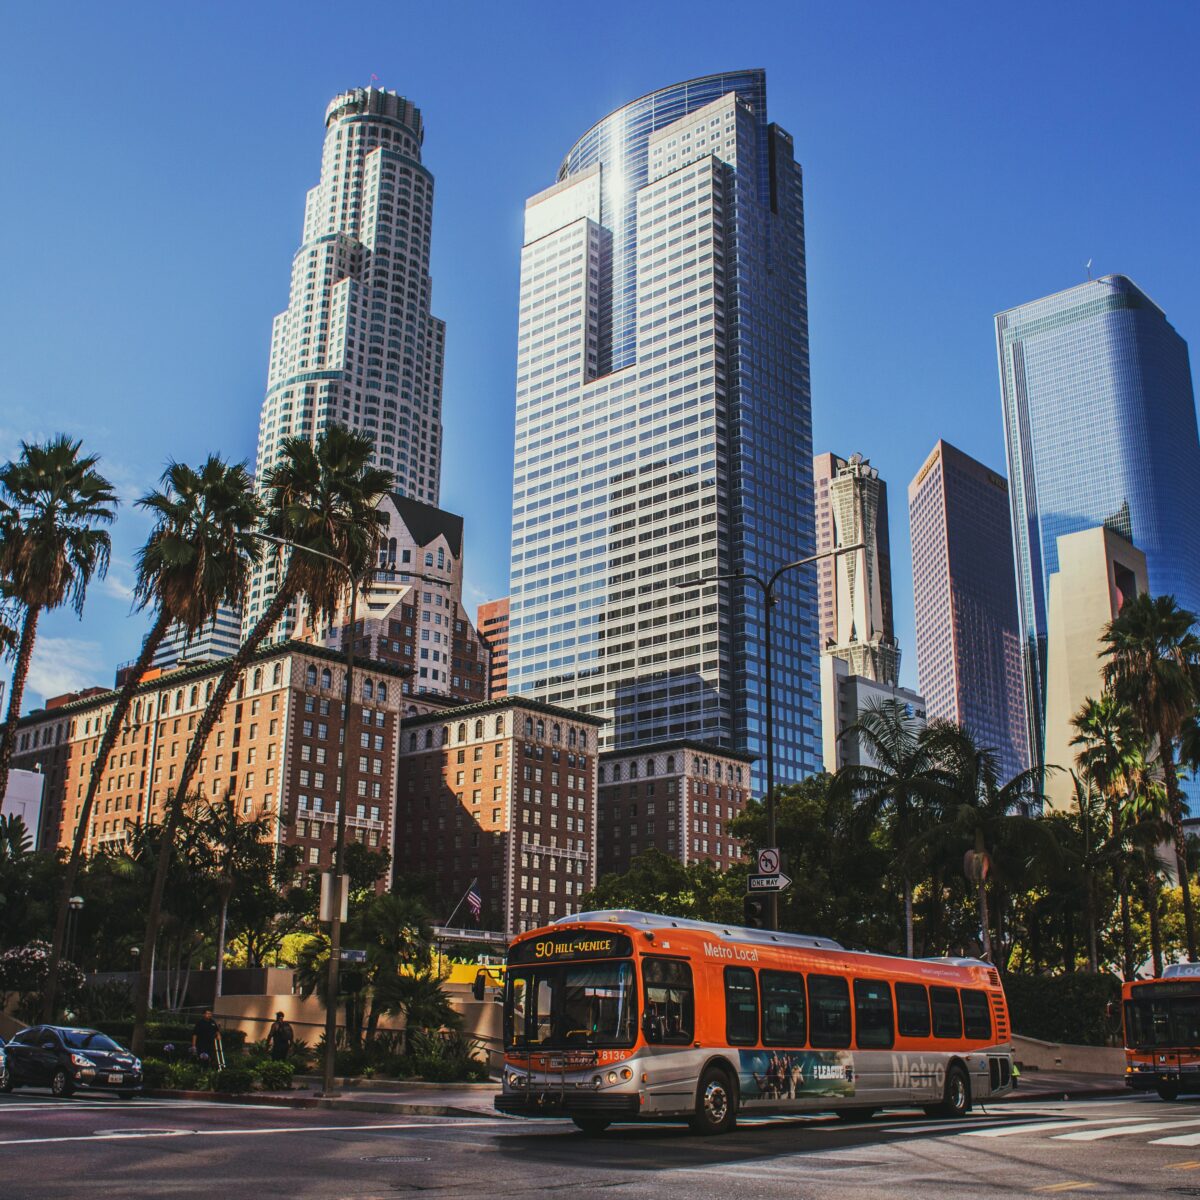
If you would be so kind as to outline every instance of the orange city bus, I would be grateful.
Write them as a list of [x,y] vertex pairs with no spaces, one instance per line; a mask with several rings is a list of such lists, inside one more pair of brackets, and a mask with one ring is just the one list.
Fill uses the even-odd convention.
[[995,1098],[1013,1087],[1008,1011],[997,971],[974,959],[909,959],[847,950],[829,939],[617,910],[575,914],[518,937],[509,948],[504,999],[505,1072],[496,1109],[515,1116],[568,1118],[587,1133],[601,1133],[612,1121],[683,1119],[697,1132],[718,1134],[733,1129],[738,1113],[834,1111],[845,1120],[866,1119],[882,1106],[922,1106],[928,1114],[955,1118],[968,1112],[974,1099]]
[[1181,1092],[1200,1093],[1200,964],[1186,963],[1167,966],[1161,979],[1125,982],[1122,989],[1127,1087],[1141,1091],[1156,1091],[1163,1100],[1174,1100]]

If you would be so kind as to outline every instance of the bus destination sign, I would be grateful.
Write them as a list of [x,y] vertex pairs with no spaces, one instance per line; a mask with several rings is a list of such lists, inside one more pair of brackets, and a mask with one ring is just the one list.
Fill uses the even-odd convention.
[[565,930],[546,934],[517,944],[510,950],[509,965],[588,959],[626,957],[632,956],[632,945],[628,936],[605,931]]

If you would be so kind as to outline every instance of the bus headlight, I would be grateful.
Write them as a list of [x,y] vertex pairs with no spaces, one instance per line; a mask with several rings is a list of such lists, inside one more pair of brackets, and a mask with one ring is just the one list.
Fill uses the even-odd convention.
[[598,1089],[602,1086],[603,1081],[601,1075],[595,1075],[591,1081],[593,1088]]
[[616,1084],[618,1076],[616,1071],[609,1071],[607,1075],[607,1081],[611,1084]]

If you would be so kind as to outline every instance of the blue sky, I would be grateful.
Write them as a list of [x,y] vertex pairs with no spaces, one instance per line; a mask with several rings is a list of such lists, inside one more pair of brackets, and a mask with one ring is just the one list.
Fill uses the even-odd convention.
[[[336,92],[378,78],[418,103],[426,118],[425,161],[436,176],[433,255],[434,311],[448,321],[442,505],[467,517],[467,576],[472,601],[506,591],[517,283],[523,199],[551,183],[563,153],[593,121],[631,98],[677,80],[728,68],[767,68],[770,116],[793,134],[806,185],[815,449],[866,453],[890,484],[896,612],[906,683],[916,684],[905,489],[938,435],[1004,470],[992,314],[1084,279],[1084,264],[1131,275],[1161,306],[1186,339],[1200,340],[1197,219],[1200,8],[1192,4],[938,4],[488,3],[469,2],[346,7],[327,3],[27,5],[8,11],[0,52],[0,140],[7,165],[0,200],[0,456],[63,429],[85,439],[129,502],[151,486],[169,457],[195,462],[212,450],[253,462],[272,316],[286,305],[291,257],[299,242],[305,191],[318,180],[324,107]],[[133,657],[147,623],[128,611],[132,556],[148,526],[127,503],[115,530],[115,566],[92,593],[82,622],[65,612],[46,618],[28,698],[111,679],[115,663]]]

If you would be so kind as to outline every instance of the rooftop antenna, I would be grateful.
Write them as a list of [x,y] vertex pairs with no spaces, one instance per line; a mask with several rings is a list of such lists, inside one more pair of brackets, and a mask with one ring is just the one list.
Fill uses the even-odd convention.
[[1089,258],[1086,265],[1087,277],[1090,282],[1092,279],[1092,269],[1093,259]]

